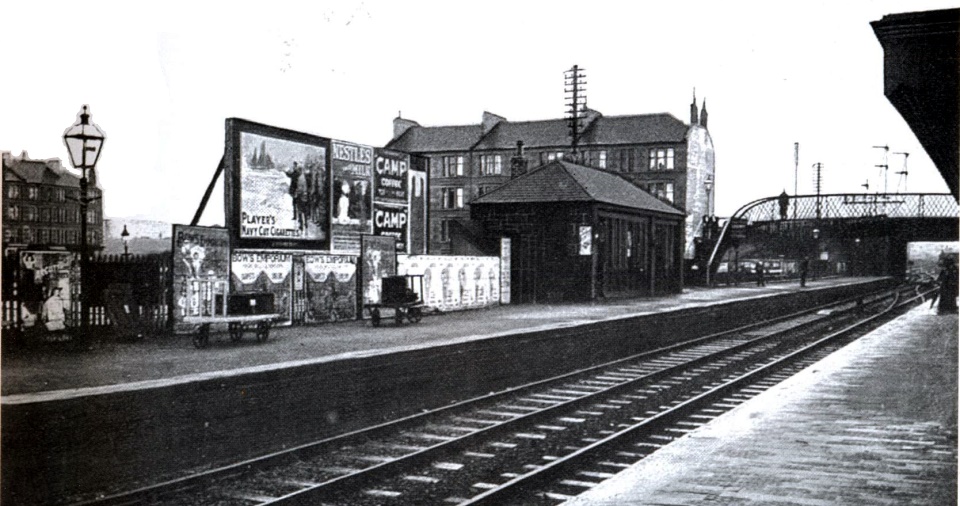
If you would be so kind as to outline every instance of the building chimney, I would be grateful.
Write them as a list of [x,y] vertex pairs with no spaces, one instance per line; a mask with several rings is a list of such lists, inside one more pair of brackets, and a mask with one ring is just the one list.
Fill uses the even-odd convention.
[[397,139],[402,135],[409,129],[416,126],[421,126],[415,121],[407,119],[403,119],[398,112],[398,117],[393,120],[393,140]]
[[524,145],[522,140],[517,140],[517,148],[515,153],[511,160],[511,178],[515,178],[525,174],[527,170],[528,162],[525,157],[524,152]]
[[483,132],[482,132],[484,136],[499,123],[502,121],[506,121],[506,118],[486,111],[484,111],[482,116],[482,120],[481,124]]
[[22,150],[20,157],[21,162],[22,161],[26,161],[29,160],[29,156],[27,151],[26,150]]
[[693,96],[693,100],[690,106],[690,122],[691,126],[695,126],[695,125],[699,124],[697,107],[696,100],[695,91],[694,87]]
[[703,104],[702,109],[700,115],[700,124],[703,128],[707,128],[708,113],[706,107],[706,100],[705,98]]
[[13,161],[12,154],[8,151],[2,151],[2,163],[4,167],[8,167],[12,165],[12,159]]

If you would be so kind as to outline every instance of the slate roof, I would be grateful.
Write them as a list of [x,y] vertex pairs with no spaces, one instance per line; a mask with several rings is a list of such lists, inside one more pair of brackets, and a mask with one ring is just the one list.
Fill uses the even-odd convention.
[[624,179],[616,174],[563,161],[553,161],[511,181],[472,201],[470,205],[563,202],[597,202],[679,216],[686,216],[683,212],[665,203]]
[[460,152],[470,150],[482,136],[482,127],[478,125],[467,125],[465,126],[453,126],[427,127],[415,126],[408,129],[397,139],[387,144],[387,148],[413,153],[424,152]]
[[17,181],[34,184],[44,184],[78,188],[80,177],[66,170],[41,160],[13,160],[8,164],[4,164],[4,181]]
[[[400,137],[387,144],[388,148],[414,153],[481,150],[501,150],[514,149],[518,140],[522,140],[526,148],[560,147],[569,145],[568,127],[565,119],[516,122],[501,121],[484,136],[481,125],[428,127],[414,126],[405,131]],[[645,144],[684,142],[689,126],[668,113],[606,117],[599,115],[586,125],[580,141],[580,146],[599,145]]]

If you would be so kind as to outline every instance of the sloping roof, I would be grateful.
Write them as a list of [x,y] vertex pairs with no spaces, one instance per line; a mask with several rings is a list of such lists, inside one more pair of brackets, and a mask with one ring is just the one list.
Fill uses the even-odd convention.
[[689,129],[688,125],[671,115],[666,113],[655,114],[622,116],[600,116],[581,136],[580,145],[596,144],[600,145],[633,144],[639,144],[683,142]]
[[597,202],[673,215],[686,216],[683,212],[665,203],[617,175],[612,173],[563,161],[552,161],[525,175],[512,180],[500,187],[472,201],[470,205],[487,204],[535,203],[558,202]]
[[[431,127],[412,126],[398,138],[388,143],[386,147],[414,153],[479,150],[503,150],[515,148],[517,141],[522,141],[527,148],[563,147],[570,144],[568,125],[565,119],[516,122],[502,120],[484,136],[480,125]],[[599,115],[587,125],[580,139],[580,146],[601,145],[670,143],[684,141],[689,126],[668,113],[640,115],[614,116],[610,117]]]
[[72,187],[79,187],[79,176],[75,175],[64,169],[45,162],[41,160],[13,160],[9,165],[5,165],[4,180],[16,180],[27,183],[36,184],[45,184]]
[[415,126],[408,129],[398,138],[387,144],[387,148],[413,153],[426,152],[469,151],[480,139],[483,133],[481,125],[467,125],[461,126],[423,127]]

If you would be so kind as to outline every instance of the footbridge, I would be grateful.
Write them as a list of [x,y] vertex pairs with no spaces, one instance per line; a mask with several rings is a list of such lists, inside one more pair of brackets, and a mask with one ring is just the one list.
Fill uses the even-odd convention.
[[957,241],[960,206],[951,194],[898,193],[894,194],[830,194],[789,196],[785,194],[756,200],[741,207],[728,219],[713,242],[705,268],[708,284],[728,251],[734,249],[736,258],[742,253],[750,257],[792,260],[804,258],[823,263],[820,267],[824,272],[869,275],[902,275],[906,267],[906,244],[915,241]]

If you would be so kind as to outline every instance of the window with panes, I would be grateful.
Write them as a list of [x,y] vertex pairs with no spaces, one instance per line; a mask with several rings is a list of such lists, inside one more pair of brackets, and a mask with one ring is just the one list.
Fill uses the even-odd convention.
[[448,177],[463,176],[463,169],[464,161],[463,156],[445,156],[443,159],[443,176]]
[[482,175],[500,175],[502,172],[502,156],[498,154],[496,155],[480,155],[481,171]]
[[674,170],[674,148],[652,148],[649,152],[649,168],[652,170]]

